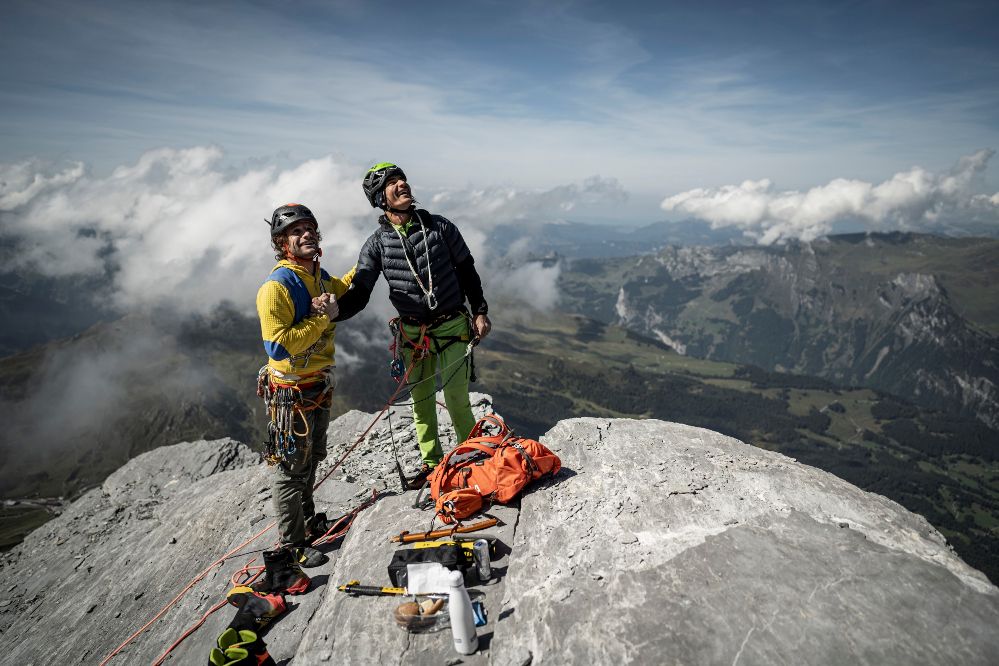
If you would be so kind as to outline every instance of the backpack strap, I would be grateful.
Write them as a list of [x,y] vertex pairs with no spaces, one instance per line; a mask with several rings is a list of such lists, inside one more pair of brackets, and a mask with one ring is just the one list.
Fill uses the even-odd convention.
[[[451,451],[447,455],[440,464],[453,467],[458,466],[484,458],[492,457],[503,445],[503,441],[496,437],[481,437],[474,440],[468,440]],[[490,445],[487,441],[495,441],[495,445]]]
[[476,423],[469,435],[469,439],[480,437],[494,437],[485,434],[485,427],[490,424],[499,428],[499,432],[497,436],[506,436],[511,431],[505,423],[502,418],[495,414],[486,414]]
[[[471,457],[476,457],[474,454],[478,452],[482,452],[488,457],[492,457],[503,445],[503,441],[501,440],[492,446],[482,441],[488,438],[478,438],[479,441],[468,440],[459,447],[462,453],[473,454]],[[468,459],[466,458],[457,462],[464,462]]]
[[540,475],[540,469],[534,461],[532,457],[523,446],[522,447],[516,439],[510,439],[508,445],[518,450],[523,456],[527,464],[528,470],[532,476],[536,475]]

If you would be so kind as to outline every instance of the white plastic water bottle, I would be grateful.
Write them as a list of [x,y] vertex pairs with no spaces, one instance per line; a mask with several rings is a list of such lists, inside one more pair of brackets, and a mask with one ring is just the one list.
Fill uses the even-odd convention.
[[451,571],[449,577],[449,601],[448,605],[453,642],[458,653],[468,655],[475,653],[478,648],[478,641],[470,599],[463,583],[463,574],[459,571]]

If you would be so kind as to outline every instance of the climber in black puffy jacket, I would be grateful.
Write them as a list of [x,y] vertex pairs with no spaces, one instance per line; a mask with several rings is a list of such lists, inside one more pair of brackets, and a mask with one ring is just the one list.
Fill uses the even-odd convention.
[[[408,367],[414,418],[423,465],[409,485],[419,488],[443,455],[437,431],[435,374],[440,373],[446,406],[451,417],[458,443],[465,440],[475,423],[468,396],[468,387],[471,369],[467,348],[471,338],[485,339],[491,328],[487,305],[473,258],[458,228],[444,217],[418,209],[404,172],[393,163],[379,163],[367,171],[362,187],[372,207],[383,209],[378,228],[361,248],[351,288],[340,300],[338,321],[350,318],[365,307],[379,275],[384,275],[389,287],[389,299],[398,312],[403,361]],[[423,327],[430,340],[429,354],[414,361],[414,346],[420,342],[420,332]]]

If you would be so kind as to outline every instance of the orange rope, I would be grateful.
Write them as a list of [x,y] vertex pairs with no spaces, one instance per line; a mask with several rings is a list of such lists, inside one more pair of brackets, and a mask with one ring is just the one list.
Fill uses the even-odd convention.
[[331,542],[344,535],[348,532],[358,514],[363,510],[373,504],[378,498],[378,493],[372,488],[372,496],[367,501],[349,513],[350,519],[344,528],[334,533],[333,532],[337,524],[335,524],[324,534],[313,541],[313,546],[317,546],[326,543]]
[[276,521],[270,523],[262,530],[238,546],[217,559],[197,576],[179,593],[169,602],[150,620],[113,651],[101,662],[99,666],[104,666],[130,643],[164,614],[184,596],[195,584],[201,580],[217,566],[222,564],[229,558],[246,546],[254,541],[276,525]]
[[[107,663],[160,618],[215,567],[223,564],[225,560],[261,536],[276,525],[276,521],[269,524],[254,536],[219,558],[191,581],[149,621],[134,633],[105,658],[98,666],[106,666]],[[406,373],[385,405],[355,442],[322,478],[315,484],[314,489],[318,489],[359,445],[390,407],[399,393],[406,385],[411,368],[407,368]],[[225,600],[210,609],[200,620],[193,625],[154,662],[154,666],[158,666],[180,643],[202,626],[209,616],[225,605]],[[244,572],[249,573],[249,566],[255,560],[252,560],[233,576]],[[357,510],[361,510],[378,498],[376,493],[371,501]],[[260,575],[259,571],[250,581]],[[342,532],[346,534],[347,527]]]
[[208,617],[226,605],[228,601],[224,600],[214,606],[205,613],[200,620],[190,627],[164,652],[153,662],[153,666],[160,666],[171,652],[183,641],[201,627],[208,618]]
[[[220,602],[208,610],[197,622],[192,625],[165,651],[153,662],[153,666],[160,666],[165,660],[167,656],[187,638],[203,625],[211,615],[228,604],[227,599]],[[255,557],[230,577],[230,581],[233,586],[243,585],[248,586],[263,574],[265,567],[261,566],[251,567],[256,558]],[[237,577],[247,576],[249,577],[237,583]],[[257,572],[251,575],[250,570]]]

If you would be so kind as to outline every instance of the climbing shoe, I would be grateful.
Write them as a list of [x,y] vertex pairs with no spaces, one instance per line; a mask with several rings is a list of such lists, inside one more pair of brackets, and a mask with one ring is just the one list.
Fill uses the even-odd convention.
[[414,477],[407,479],[407,489],[412,490],[420,490],[425,485],[428,478],[432,473],[434,468],[430,467],[428,464],[424,463],[418,473]]
[[209,666],[277,666],[268,651],[266,645],[257,632],[250,630],[237,630],[230,627],[221,633],[217,639],[217,647],[212,649],[209,656]]
[[293,548],[292,551],[298,565],[304,568],[311,568],[321,566],[329,561],[329,557],[318,550],[310,546],[301,545]]
[[286,611],[287,606],[282,595],[278,594],[265,594],[257,592],[250,587],[244,586],[236,586],[227,593],[227,602],[239,609],[229,626],[237,630],[248,629],[259,631],[265,628],[273,619]]
[[263,556],[265,567],[264,578],[252,584],[252,590],[265,594],[302,594],[308,590],[311,580],[302,570],[301,565],[297,562],[296,557],[291,548],[280,548],[270,551],[264,551]]
[[325,513],[318,513],[310,518],[306,523],[306,544],[313,544],[319,539],[327,537],[323,544],[338,547],[342,541],[345,535],[330,539],[327,535],[331,536],[340,532],[350,525],[351,514],[346,514],[332,520],[328,519]]

